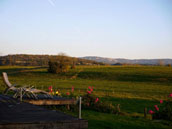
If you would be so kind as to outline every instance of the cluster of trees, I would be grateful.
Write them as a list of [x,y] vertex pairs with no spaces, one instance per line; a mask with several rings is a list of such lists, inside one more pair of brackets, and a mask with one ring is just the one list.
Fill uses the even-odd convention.
[[[60,55],[30,55],[22,54],[18,54],[16,55],[10,55],[4,56],[0,56],[0,65],[11,65],[28,66],[47,66],[49,65],[49,61],[53,61],[53,60],[55,61],[60,60]],[[99,63],[94,61],[83,59],[78,58],[70,57],[64,55],[64,56],[69,58],[70,60],[71,65],[73,62],[73,66],[71,67],[74,67],[74,65],[103,65],[103,63]]]
[[13,55],[1,56],[0,59],[0,65],[12,65],[27,66],[47,66],[48,64],[49,56],[47,55],[29,55],[22,54],[18,55]]
[[48,71],[52,73],[62,73],[66,72],[71,68],[75,68],[76,63],[76,59],[74,58],[69,57],[63,54],[59,54],[58,56],[54,58],[54,57],[51,58],[49,62],[49,66]]

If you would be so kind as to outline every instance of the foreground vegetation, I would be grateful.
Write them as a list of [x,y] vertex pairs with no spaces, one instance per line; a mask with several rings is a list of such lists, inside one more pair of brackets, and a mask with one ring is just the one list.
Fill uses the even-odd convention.
[[[172,92],[172,68],[163,66],[79,66],[75,69],[71,69],[68,73],[62,74],[52,74],[47,72],[47,68],[36,67],[8,66],[0,66],[0,72],[4,71],[8,73],[10,82],[14,84],[25,85],[33,85],[37,88],[47,90],[48,92],[48,87],[52,86],[55,91],[57,90],[64,94],[70,91],[72,86],[74,87],[74,95],[77,96],[85,94],[89,85],[94,87],[94,95],[100,98],[99,99],[113,104],[114,105],[120,104],[121,111],[125,113],[124,115],[116,115],[108,113],[102,113],[91,110],[85,109],[83,111],[83,118],[89,120],[89,129],[101,129],[109,128],[107,129],[115,128],[119,129],[124,128],[154,128],[158,129],[163,128],[171,128],[172,123],[168,121],[155,121],[149,120],[152,118],[146,119],[143,118],[144,108],[147,107],[149,111],[149,109],[159,102],[160,99],[166,100],[168,94]],[[1,78],[0,83],[0,91],[2,92],[5,87]],[[65,111],[76,116],[77,112],[73,112]]]

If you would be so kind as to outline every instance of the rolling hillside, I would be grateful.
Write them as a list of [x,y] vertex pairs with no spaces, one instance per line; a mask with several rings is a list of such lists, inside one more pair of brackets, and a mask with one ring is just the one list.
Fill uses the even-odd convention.
[[150,65],[165,65],[172,64],[172,59],[132,59],[134,60],[129,59],[115,58],[107,58],[101,57],[91,56],[87,56],[85,57],[81,57],[81,59],[93,60],[93,61],[106,63],[109,64],[135,64]]
[[[48,64],[49,60],[53,58],[54,60],[58,60],[58,55],[33,55],[21,54],[17,54],[19,55],[14,55],[0,56],[0,65],[9,65],[14,66],[12,65],[27,66],[48,66]],[[90,60],[77,58],[73,57],[66,56],[75,64],[78,65],[103,65],[103,63],[98,62]]]

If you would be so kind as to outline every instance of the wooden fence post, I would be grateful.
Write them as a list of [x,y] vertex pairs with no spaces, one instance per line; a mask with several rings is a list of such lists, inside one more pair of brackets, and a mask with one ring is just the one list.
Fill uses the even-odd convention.
[[81,117],[81,102],[82,104],[81,100],[82,102],[82,97],[79,97],[79,119],[83,119]]
[[22,92],[22,88],[20,88],[20,101],[22,101],[22,96],[23,96]]
[[120,104],[117,104],[117,108],[119,114],[120,112]]
[[147,108],[144,108],[144,117],[146,120],[147,116]]

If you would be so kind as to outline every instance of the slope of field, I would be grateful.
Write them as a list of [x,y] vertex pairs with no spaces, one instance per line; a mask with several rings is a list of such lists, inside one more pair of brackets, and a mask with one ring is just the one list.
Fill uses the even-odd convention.
[[[37,67],[7,66],[0,66],[0,72],[4,71],[8,73],[10,82],[14,84],[25,85],[33,85],[37,88],[43,89],[48,91],[48,87],[51,85],[55,91],[59,89],[64,94],[68,91],[70,91],[72,86],[74,86],[75,90],[74,94],[78,95],[85,94],[88,86],[94,86],[94,94],[102,100],[106,100],[113,104],[121,104],[121,110],[128,113],[130,116],[115,116],[115,115],[86,110],[83,111],[83,118],[88,119],[89,121],[89,128],[113,128],[115,127],[121,129],[126,127],[133,128],[170,128],[169,124],[161,122],[162,123],[156,123],[152,121],[143,119],[143,115],[144,107],[147,107],[149,109],[153,107],[153,105],[158,104],[160,99],[167,99],[167,95],[172,92],[172,68],[163,66],[80,66],[76,68],[65,74],[61,74],[59,75],[48,73],[46,68]],[[0,79],[0,91],[2,92],[5,88],[2,79]],[[99,117],[95,117],[96,114]]]

